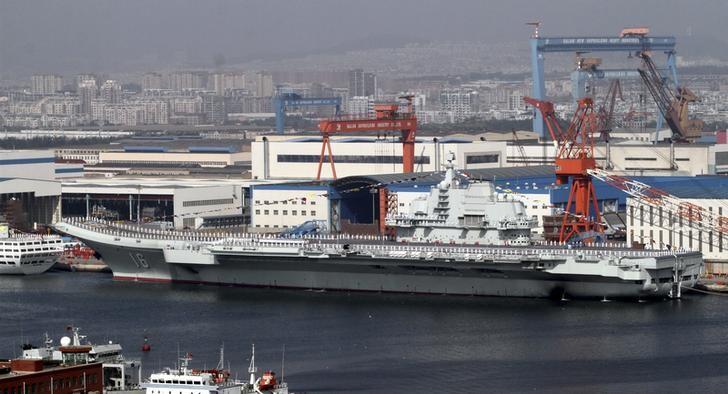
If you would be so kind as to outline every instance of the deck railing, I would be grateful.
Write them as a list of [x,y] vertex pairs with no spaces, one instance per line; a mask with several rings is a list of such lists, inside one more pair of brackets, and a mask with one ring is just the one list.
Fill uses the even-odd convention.
[[298,238],[282,238],[274,234],[223,232],[210,232],[167,230],[155,229],[131,224],[79,217],[63,218],[63,223],[83,229],[119,238],[124,237],[138,240],[147,239],[165,241],[178,241],[234,248],[238,247],[258,247],[265,246],[298,248],[305,252],[339,253],[343,254],[348,252],[378,256],[389,256],[400,255],[412,258],[429,258],[427,254],[439,258],[470,259],[474,256],[486,256],[497,259],[512,260],[527,258],[531,256],[535,259],[550,256],[561,258],[572,256],[579,259],[596,260],[607,258],[645,258],[665,256],[672,256],[696,253],[685,249],[661,250],[654,249],[646,250],[628,248],[626,243],[609,242],[585,247],[572,247],[563,243],[544,241],[527,246],[460,245],[452,244],[442,244],[394,243],[390,237],[370,235],[332,234],[309,235]]

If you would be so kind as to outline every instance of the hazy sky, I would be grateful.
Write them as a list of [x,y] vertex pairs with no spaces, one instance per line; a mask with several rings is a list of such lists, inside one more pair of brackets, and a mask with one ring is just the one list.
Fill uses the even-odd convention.
[[654,35],[666,34],[704,38],[724,44],[728,43],[728,0],[540,0],[441,0],[263,0],[257,1],[235,0],[0,0],[0,76],[13,76],[41,72],[73,73],[78,72],[140,70],[185,64],[212,65],[215,54],[224,53],[228,63],[315,53],[339,48],[386,45],[384,36],[400,44],[410,41],[505,41],[526,43],[530,30],[523,22],[534,20],[543,21],[543,35],[615,35],[624,26],[649,25]]

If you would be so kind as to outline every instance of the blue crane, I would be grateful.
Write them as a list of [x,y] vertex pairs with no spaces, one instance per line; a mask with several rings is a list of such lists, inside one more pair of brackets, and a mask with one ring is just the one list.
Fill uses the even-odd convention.
[[281,135],[284,131],[285,110],[288,107],[317,106],[335,106],[336,115],[339,115],[341,107],[341,97],[317,98],[305,98],[295,93],[280,93],[274,97],[274,108],[276,119],[276,132]]
[[[625,35],[618,37],[542,37],[539,33],[540,22],[527,23],[535,27],[534,32],[530,39],[532,75],[533,84],[532,89],[532,97],[541,100],[545,99],[545,91],[544,68],[545,53],[572,52],[576,53],[597,52],[626,52],[630,53],[648,51],[663,51],[667,56],[667,65],[674,84],[678,86],[677,79],[676,58],[675,54],[676,38],[671,36],[651,37],[645,34]],[[545,135],[544,119],[538,110],[534,112],[533,129],[542,139]]]

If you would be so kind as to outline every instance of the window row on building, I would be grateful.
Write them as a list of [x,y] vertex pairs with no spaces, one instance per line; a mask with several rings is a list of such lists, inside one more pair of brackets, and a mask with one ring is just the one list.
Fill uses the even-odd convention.
[[[261,211],[260,209],[256,209],[255,212],[256,215],[264,214],[262,215],[270,216],[272,211],[272,216],[278,216],[279,214],[283,216],[289,216],[289,211],[291,216],[298,216],[299,211],[301,216],[307,216],[307,210],[272,210],[266,209]],[[310,216],[316,216],[316,210],[310,210]]]
[[[306,205],[308,201],[309,206],[310,205],[316,205],[316,201],[314,200],[310,200],[306,201],[308,200],[304,198],[302,199],[297,199],[285,200],[275,201],[263,200],[262,204],[264,205],[277,204],[288,205],[289,201],[290,201],[291,205],[295,205],[299,203],[299,200],[301,205]],[[261,205],[261,200],[255,200],[255,204],[257,205]]]
[[[382,155],[377,156],[367,155],[334,155],[334,162],[339,163],[368,164],[402,164],[402,156],[396,155],[390,155],[386,156]],[[320,155],[286,154],[277,154],[277,161],[280,163],[318,163],[320,159]],[[430,164],[430,156],[420,156],[415,158],[416,164]],[[324,163],[329,163],[329,155],[324,155]]]
[[225,198],[223,199],[196,200],[183,201],[183,207],[209,206],[214,205],[218,205],[233,204],[233,198]]
[[224,161],[178,161],[174,160],[164,161],[140,160],[103,160],[102,163],[111,164],[134,165],[189,165],[193,166],[197,165],[202,166],[226,166],[229,164]]
[[474,164],[495,163],[499,162],[499,154],[485,154],[483,155],[470,155],[466,156],[466,164]]

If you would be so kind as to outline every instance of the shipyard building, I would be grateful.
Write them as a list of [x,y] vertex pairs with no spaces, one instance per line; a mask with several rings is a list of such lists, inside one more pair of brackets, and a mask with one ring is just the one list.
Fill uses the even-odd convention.
[[[318,136],[266,136],[257,138],[251,144],[252,178],[261,180],[274,179],[316,179],[322,148],[322,138]],[[418,137],[416,143],[415,172],[444,171],[445,156],[452,152],[462,169],[496,168],[506,166],[507,144],[503,141],[485,141],[478,138],[463,136],[445,136],[441,137]],[[398,138],[374,136],[332,138],[331,143],[337,177],[378,174],[395,174],[403,172],[402,145]],[[321,179],[330,179],[334,178],[328,154],[324,158],[321,175]]]
[[61,217],[61,184],[58,179],[80,170],[78,165],[56,165],[53,151],[16,150],[18,151],[0,151],[0,222],[7,222],[14,228],[26,231],[50,224]]
[[243,227],[248,225],[247,213],[247,192],[249,185],[239,180],[184,178],[186,179],[164,178],[125,178],[110,178],[78,179],[63,182],[63,216],[97,217],[109,220],[122,220],[141,223],[170,223],[177,229],[217,228],[222,227]]

